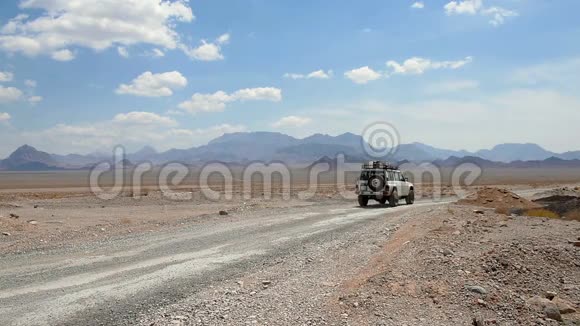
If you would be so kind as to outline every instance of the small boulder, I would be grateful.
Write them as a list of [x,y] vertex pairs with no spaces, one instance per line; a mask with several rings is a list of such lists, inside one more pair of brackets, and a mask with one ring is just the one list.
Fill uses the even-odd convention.
[[2,232],[2,235],[7,236],[9,236],[12,235],[8,232]]
[[20,216],[16,214],[11,213],[9,214],[10,218],[13,218],[18,219]]
[[484,211],[482,210],[474,210],[473,212],[476,214],[484,214]]
[[556,306],[561,314],[567,314],[574,313],[577,311],[576,310],[573,306],[573,304],[565,300],[558,297],[555,297],[552,301]]
[[229,214],[227,211],[221,210],[219,211],[219,215],[224,216]]
[[548,306],[544,308],[544,312],[547,318],[561,322],[563,321],[562,317],[557,307],[552,306]]
[[480,286],[474,285],[469,285],[465,287],[467,288],[466,289],[472,292],[480,294],[485,295],[487,294],[487,290],[484,288]]
[[562,321],[561,314],[556,304],[550,300],[545,298],[542,298],[538,296],[533,296],[535,297],[530,298],[527,302],[531,307],[537,311],[542,312],[546,315],[547,318],[552,319],[558,321]]

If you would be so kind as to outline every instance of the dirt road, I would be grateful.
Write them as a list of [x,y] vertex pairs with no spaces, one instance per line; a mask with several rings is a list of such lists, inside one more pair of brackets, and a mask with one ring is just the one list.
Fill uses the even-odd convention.
[[187,297],[219,280],[242,274],[262,265],[267,265],[317,239],[325,239],[330,235],[339,238],[350,230],[377,220],[389,224],[398,224],[402,212],[411,211],[419,213],[441,203],[419,202],[412,206],[400,206],[396,208],[361,209],[350,203],[343,202],[336,204],[320,204],[288,210],[284,209],[264,210],[238,221],[215,221],[186,225],[178,232],[162,232],[124,237],[99,243],[89,243],[71,248],[25,254],[4,256],[0,262],[0,325],[30,325],[79,324],[88,325],[111,324],[134,324],[138,317],[149,311]]

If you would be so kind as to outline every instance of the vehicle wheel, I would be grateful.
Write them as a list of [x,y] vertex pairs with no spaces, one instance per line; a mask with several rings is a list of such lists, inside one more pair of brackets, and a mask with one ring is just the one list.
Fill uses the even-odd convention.
[[382,191],[382,190],[385,186],[385,179],[381,176],[376,175],[369,178],[368,182],[368,186],[371,190],[375,192]]
[[358,198],[358,202],[361,207],[366,207],[368,203],[368,197],[364,196],[360,196],[359,194]]
[[392,207],[396,207],[398,203],[399,197],[398,198],[398,193],[397,189],[393,189],[393,190],[389,198],[389,205]]
[[414,190],[410,190],[408,196],[405,198],[407,206],[408,205],[412,205],[414,202]]
[[388,197],[384,196],[382,197],[378,200],[380,204],[385,204],[387,201]]

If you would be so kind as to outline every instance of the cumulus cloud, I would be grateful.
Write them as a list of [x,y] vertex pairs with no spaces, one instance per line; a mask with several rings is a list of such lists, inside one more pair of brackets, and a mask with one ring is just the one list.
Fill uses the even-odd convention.
[[381,74],[366,66],[348,71],[343,74],[349,79],[358,84],[365,84],[369,82],[380,78]]
[[331,70],[325,71],[321,69],[320,69],[307,74],[287,73],[283,75],[284,78],[295,79],[328,79],[332,77],[333,75],[333,71]]
[[235,92],[229,94],[223,91],[219,91],[209,94],[196,93],[192,95],[191,100],[180,103],[178,107],[180,109],[190,113],[201,112],[219,112],[223,111],[228,103],[239,101],[264,101],[279,102],[282,98],[282,94],[280,89],[272,87],[263,87],[259,88],[251,88],[241,89]]
[[124,58],[128,58],[129,57],[129,53],[126,47],[119,46],[118,48],[117,46],[117,51],[120,56]]
[[489,23],[494,26],[498,26],[504,23],[506,18],[511,17],[515,17],[519,15],[517,12],[500,7],[495,6],[493,7],[485,7],[482,0],[457,0],[448,2],[444,7],[445,11],[447,15],[479,15],[491,17]]
[[35,11],[34,15],[19,14],[6,23],[0,30],[0,49],[10,53],[21,53],[28,56],[48,54],[57,60],[65,58],[72,59],[71,52],[61,52],[72,46],[84,47],[100,51],[116,45],[129,46],[142,43],[174,50],[181,43],[179,35],[175,29],[178,22],[190,22],[195,18],[186,0],[161,1],[157,0],[85,0],[81,2],[65,0],[27,0],[20,2],[20,9]]
[[117,114],[112,121],[117,123],[137,125],[149,125],[170,126],[174,126],[178,124],[175,120],[168,117],[161,116],[157,114],[149,112],[133,111],[133,112]]
[[519,15],[517,12],[499,7],[492,7],[486,9],[482,11],[482,14],[487,16],[491,16],[489,23],[494,26],[498,26],[503,24],[504,23],[506,18],[511,17],[516,17]]
[[171,96],[174,90],[182,88],[187,85],[187,80],[180,72],[176,71],[154,74],[149,71],[143,73],[136,78],[129,84],[121,84],[116,90],[116,94],[126,94],[138,96],[151,97]]
[[165,55],[165,53],[161,50],[157,48],[154,48],[151,52],[151,56],[156,57],[164,57]]
[[4,87],[0,85],[0,103],[14,102],[15,101],[19,100],[22,96],[23,95],[22,91],[16,88],[12,87]]
[[453,61],[433,61],[429,59],[417,57],[413,57],[406,60],[401,64],[391,60],[386,63],[388,67],[392,69],[392,74],[408,74],[415,75],[422,74],[429,70],[442,69],[456,69],[460,68],[473,61],[473,57],[467,57],[461,60]]
[[34,105],[42,101],[43,99],[43,97],[41,96],[29,96],[27,99],[27,100],[30,104]]
[[286,116],[277,121],[272,124],[272,126],[277,128],[292,127],[302,127],[312,122],[311,118],[306,117],[294,116]]
[[14,77],[13,73],[9,72],[4,72],[0,71],[0,82],[8,82],[12,81],[13,77]]
[[416,9],[423,9],[425,6],[423,2],[419,1],[415,2],[411,5],[411,8]]
[[195,60],[206,61],[210,61],[223,60],[224,58],[223,54],[221,53],[222,45],[229,43],[230,38],[230,34],[224,34],[220,36],[214,41],[212,43],[205,40],[201,40],[201,44],[197,47],[192,49],[186,46],[182,45],[181,47],[184,52],[191,58]]
[[482,0],[464,0],[460,1],[452,1],[448,3],[444,6],[445,12],[446,10],[447,15],[460,14],[467,14],[474,15],[480,11],[483,7],[483,3]]
[[2,112],[0,112],[0,122],[5,122],[10,120],[11,118],[10,114]]
[[63,49],[63,50],[54,51],[51,55],[51,57],[53,60],[60,61],[64,62],[73,60],[75,57],[74,53],[71,51],[67,49]]
[[24,84],[26,84],[24,85],[30,88],[35,88],[37,86],[37,82],[34,80],[25,80]]

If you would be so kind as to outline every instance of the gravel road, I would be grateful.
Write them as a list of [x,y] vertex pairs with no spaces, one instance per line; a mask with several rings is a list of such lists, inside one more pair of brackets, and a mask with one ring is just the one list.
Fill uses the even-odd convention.
[[243,275],[274,263],[280,258],[302,250],[311,242],[328,239],[329,234],[338,239],[349,232],[378,220],[382,223],[398,223],[403,212],[424,212],[432,206],[442,204],[422,201],[412,206],[389,208],[385,206],[371,206],[366,209],[355,207],[352,202],[319,203],[306,207],[260,210],[242,219],[228,218],[186,224],[178,231],[161,231],[153,233],[129,236],[57,250],[3,256],[0,262],[0,325],[48,325],[63,324],[80,325],[133,324],[147,313],[187,298],[223,280]]

